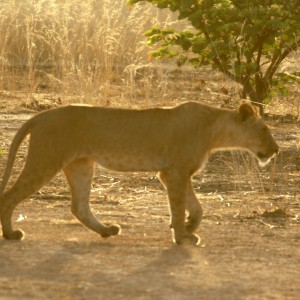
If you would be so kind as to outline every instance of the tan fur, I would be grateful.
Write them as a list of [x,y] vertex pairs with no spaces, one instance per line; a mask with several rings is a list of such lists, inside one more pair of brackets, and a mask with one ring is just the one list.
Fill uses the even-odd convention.
[[[63,170],[69,183],[72,196],[72,213],[87,227],[105,237],[118,234],[120,229],[118,225],[104,225],[96,220],[89,209],[89,197],[95,162],[105,168],[120,171],[145,171],[158,172],[160,180],[167,189],[171,214],[171,226],[173,230],[175,242],[180,243],[187,241],[197,244],[200,240],[194,233],[202,220],[202,208],[195,195],[191,181],[192,175],[205,164],[207,158],[212,151],[226,149],[246,149],[254,153],[262,163],[267,163],[278,151],[278,147],[265,124],[250,105],[242,104],[237,112],[228,110],[215,108],[193,102],[189,102],[172,108],[160,108],[141,110],[131,110],[81,106],[68,106],[43,112],[35,116],[24,124],[17,133],[12,142],[5,171],[0,189],[0,210],[3,236],[8,239],[22,239],[23,233],[19,230],[13,230],[11,218],[14,208],[23,200],[47,183],[59,170]],[[29,150],[24,168],[14,185],[6,191],[5,190],[19,146],[27,134],[30,134]],[[185,221],[185,211],[189,213]]]

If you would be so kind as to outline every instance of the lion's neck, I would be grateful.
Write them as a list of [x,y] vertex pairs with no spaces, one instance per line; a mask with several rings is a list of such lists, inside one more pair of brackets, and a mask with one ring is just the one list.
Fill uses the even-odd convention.
[[237,125],[235,119],[235,112],[231,111],[224,111],[226,110],[220,112],[213,125],[213,133],[211,141],[211,151],[226,150],[230,150],[243,148],[241,141],[244,139],[239,136]]

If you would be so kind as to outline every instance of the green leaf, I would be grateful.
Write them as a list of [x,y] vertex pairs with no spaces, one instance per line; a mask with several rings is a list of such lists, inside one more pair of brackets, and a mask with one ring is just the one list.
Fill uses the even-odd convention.
[[153,35],[148,39],[147,44],[151,46],[152,45],[153,45],[162,40],[162,35],[160,34],[155,34]]
[[237,76],[241,76],[244,72],[245,66],[237,62],[235,62],[234,65],[234,71]]
[[188,59],[187,56],[183,55],[180,55],[177,61],[177,64],[179,67],[183,65],[187,60]]
[[157,27],[155,27],[151,28],[152,29],[146,31],[144,35],[147,37],[149,37],[157,34],[161,34],[162,33],[161,29]]
[[177,32],[173,29],[165,29],[160,32],[164,35],[167,35],[176,33]]
[[189,58],[189,63],[196,68],[200,66],[201,64],[201,60],[198,58],[191,58],[190,60]]
[[181,46],[184,51],[190,50],[189,49],[192,45],[191,41],[189,40],[185,34],[181,34],[179,35],[178,35],[176,43],[177,45]]
[[276,76],[280,82],[288,83],[289,82],[296,82],[300,83],[300,76],[299,72],[292,73],[292,74],[285,72],[280,72],[282,73],[277,73]]
[[257,63],[253,62],[251,63],[249,63],[245,64],[245,69],[248,75],[249,74],[254,74],[256,73],[258,68]]
[[207,43],[206,41],[202,39],[198,39],[198,40],[194,42],[192,46],[192,50],[194,53],[198,53],[199,54],[207,47]]
[[188,19],[189,19],[191,23],[195,28],[200,29],[203,27],[203,12],[200,10],[199,10],[195,12],[191,15],[190,15]]

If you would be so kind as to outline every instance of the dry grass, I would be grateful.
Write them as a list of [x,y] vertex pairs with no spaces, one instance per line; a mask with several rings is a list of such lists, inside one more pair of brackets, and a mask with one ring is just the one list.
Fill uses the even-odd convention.
[[0,37],[2,42],[0,46],[0,67],[2,75],[0,79],[0,90],[18,90],[22,88],[31,93],[39,92],[46,88],[48,91],[80,95],[88,94],[98,96],[106,93],[106,86],[113,83],[122,84],[124,69],[129,75],[129,82],[134,71],[149,63],[147,59],[147,48],[144,33],[150,26],[159,23],[171,22],[170,16],[164,12],[159,12],[148,5],[138,5],[131,8],[124,5],[125,1],[104,0],[98,1],[90,0],[86,1],[74,0],[61,1],[55,0],[23,0],[19,1],[1,1],[0,8]]

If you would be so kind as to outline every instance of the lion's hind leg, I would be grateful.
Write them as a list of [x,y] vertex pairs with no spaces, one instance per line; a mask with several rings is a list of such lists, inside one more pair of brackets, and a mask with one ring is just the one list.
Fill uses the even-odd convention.
[[103,237],[108,237],[114,235],[120,234],[120,227],[117,225],[105,225],[101,223],[95,218],[90,209],[89,204],[90,189],[94,172],[94,163],[91,159],[85,158],[81,158],[83,159],[78,159],[72,162],[66,167],[64,168],[64,172],[67,178],[70,188],[72,196],[72,212],[85,226],[101,235]]
[[0,205],[0,210],[2,229],[2,236],[6,239],[16,240],[20,240],[24,237],[24,233],[21,229],[13,230],[12,219],[13,212],[16,206],[25,198],[31,194],[32,193],[28,193],[28,195],[24,195],[20,193],[20,190],[22,190],[22,188],[18,189],[18,185],[15,184],[14,186],[2,195],[1,194]]
[[25,199],[35,192],[50,180],[56,173],[59,169],[59,167],[56,168],[53,164],[51,167],[40,164],[36,161],[27,158],[25,166],[19,177],[12,187],[5,192],[0,196],[0,211],[3,237],[7,239],[18,240],[22,239],[24,234],[21,230],[13,230],[12,222],[12,218],[13,212],[16,206]]

